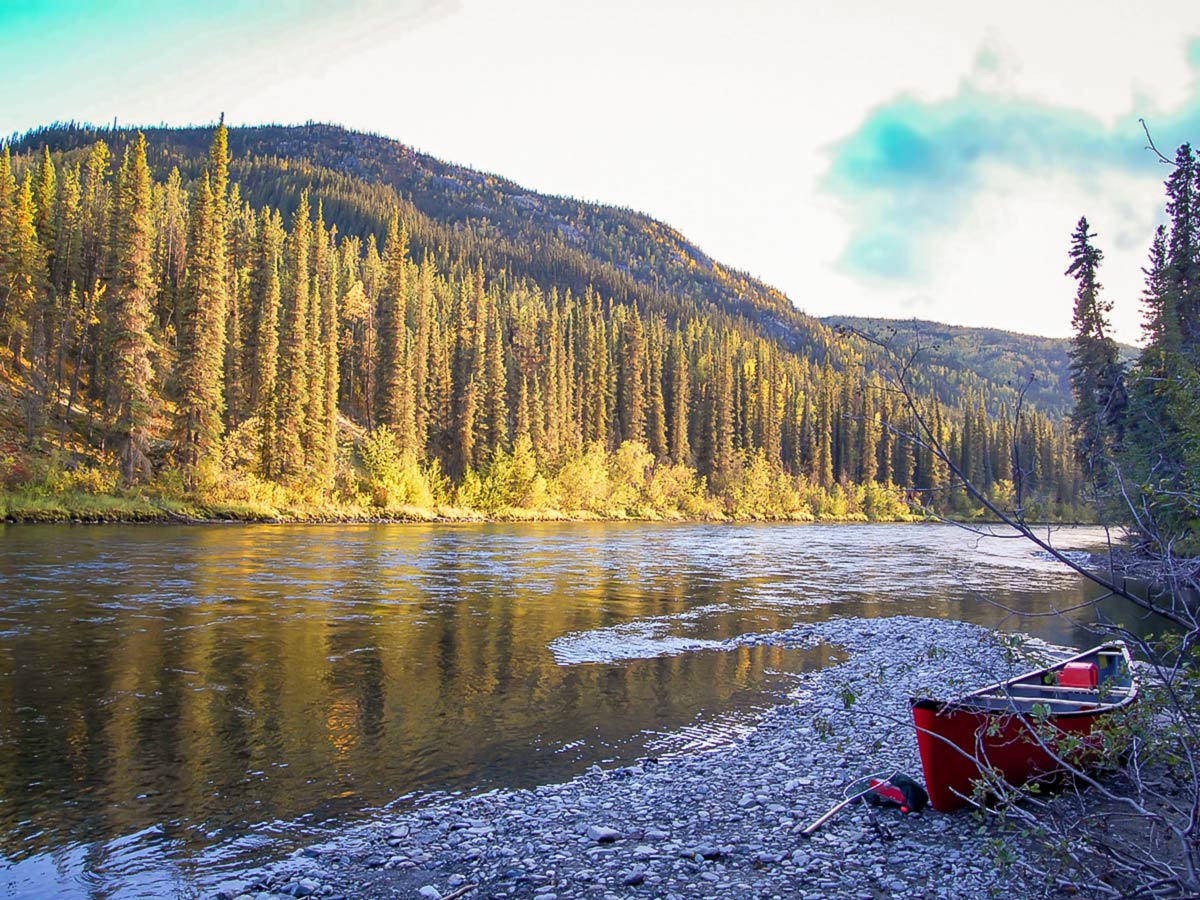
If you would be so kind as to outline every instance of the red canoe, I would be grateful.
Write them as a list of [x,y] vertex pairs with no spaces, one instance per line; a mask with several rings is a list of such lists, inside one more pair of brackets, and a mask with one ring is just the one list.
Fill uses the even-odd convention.
[[[1053,665],[948,701],[914,697],[911,702],[921,758],[931,806],[938,811],[951,811],[965,805],[981,775],[980,766],[992,769],[1015,788],[1053,775],[1062,768],[1031,729],[1037,727],[1049,745],[1064,749],[1064,737],[1086,738],[1103,718],[1133,705],[1138,697],[1130,656],[1124,644],[1117,642],[1092,649]],[[1088,764],[1088,743],[1072,743],[1068,756],[1075,765]]]

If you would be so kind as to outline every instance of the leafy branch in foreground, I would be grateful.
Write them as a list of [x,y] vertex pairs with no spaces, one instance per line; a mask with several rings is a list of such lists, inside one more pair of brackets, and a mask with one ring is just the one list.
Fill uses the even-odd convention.
[[[1092,776],[1073,757],[1073,746],[1033,713],[1024,716],[1033,735],[1069,775],[1073,789],[1053,795],[1015,789],[991,770],[981,752],[977,761],[985,775],[977,802],[980,809],[1000,809],[1002,819],[1020,824],[1045,845],[1047,865],[1042,873],[1053,886],[1085,884],[1106,895],[1127,897],[1194,896],[1200,891],[1200,714],[1200,619],[1196,609],[1197,582],[1188,572],[1170,569],[1157,591],[1138,591],[1120,576],[1111,554],[1105,567],[1086,564],[1054,546],[1052,529],[1028,521],[1024,505],[1023,462],[1018,447],[1013,448],[1014,493],[1009,504],[1002,504],[972,481],[943,441],[927,404],[911,390],[909,378],[921,349],[917,346],[897,355],[886,341],[861,332],[859,337],[876,345],[887,357],[886,381],[908,409],[914,430],[896,435],[932,454],[951,474],[950,488],[964,490],[1014,533],[1103,589],[1103,594],[1087,604],[1098,611],[1093,627],[1101,633],[1119,635],[1138,649],[1149,682],[1137,716],[1120,720],[1096,735],[1105,747],[1122,749],[1109,757],[1115,773],[1103,779]],[[1145,638],[1099,616],[1098,603],[1110,597],[1120,597],[1145,614],[1160,618],[1169,633],[1161,639]],[[981,800],[986,793],[993,801],[986,807]],[[1013,415],[1023,414],[1019,402]]]

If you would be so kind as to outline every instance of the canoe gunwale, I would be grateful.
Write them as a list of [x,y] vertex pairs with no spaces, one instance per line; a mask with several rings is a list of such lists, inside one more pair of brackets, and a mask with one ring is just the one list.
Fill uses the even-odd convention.
[[[988,694],[1000,694],[999,700],[1037,702],[1040,698],[1018,697],[1012,691],[1024,683],[1061,669],[1070,663],[1101,655],[1119,654],[1130,674],[1130,684],[1119,688],[1120,695],[1111,701],[1099,700],[1086,709],[1053,711],[1049,714],[1052,719],[1105,715],[1133,705],[1137,701],[1139,692],[1137,681],[1133,677],[1133,660],[1124,642],[1115,642],[1084,651],[1066,659],[988,686],[950,700],[942,700],[926,697],[910,697],[910,706],[914,709],[932,710],[936,713],[966,712],[998,716],[1008,715],[1019,716],[1029,715],[1014,709],[999,709],[985,703],[973,703],[973,699]],[[1098,686],[1096,693],[1102,697],[1105,691]]]

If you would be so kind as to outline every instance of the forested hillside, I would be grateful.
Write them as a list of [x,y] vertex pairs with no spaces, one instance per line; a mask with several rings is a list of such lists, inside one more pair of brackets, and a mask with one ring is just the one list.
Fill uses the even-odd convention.
[[[65,126],[40,130],[16,141],[0,155],[0,414],[0,464],[9,516],[53,515],[84,494],[135,497],[162,508],[269,517],[303,509],[369,515],[479,510],[486,513],[895,518],[914,505],[971,512],[930,454],[901,439],[909,413],[875,375],[876,350],[797,311],[783,295],[711,260],[671,229],[639,213],[533,194],[504,179],[441,163],[394,142],[329,126],[116,131]],[[1071,515],[1079,479],[1054,402],[1014,420],[1015,388],[1001,379],[942,358],[915,372],[914,385],[967,472],[1000,497],[1013,490],[1015,464],[1035,506],[1048,515]]]
[[968,377],[983,377],[993,384],[1014,387],[1025,392],[1026,399],[1044,411],[1059,417],[1069,410],[1071,402],[1068,353],[1070,341],[1017,334],[996,329],[969,328],[916,319],[901,320],[839,316],[830,316],[821,320],[832,327],[845,327],[874,336],[903,353],[920,351],[928,366],[936,369],[937,380],[947,397],[954,396],[960,389],[958,382],[961,373],[968,373]]

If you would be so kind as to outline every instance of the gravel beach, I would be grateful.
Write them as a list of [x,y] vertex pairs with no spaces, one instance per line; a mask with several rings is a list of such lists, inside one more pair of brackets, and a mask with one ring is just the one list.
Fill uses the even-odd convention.
[[[595,767],[566,783],[441,801],[348,831],[333,841],[304,848],[286,861],[221,886],[219,900],[267,900],[282,897],[442,900],[449,898],[546,900],[640,898],[969,898],[1037,896],[1035,885],[1020,883],[1017,869],[999,870],[990,847],[1000,834],[969,813],[903,815],[893,809],[878,812],[895,840],[881,841],[861,804],[848,808],[809,839],[799,832],[841,798],[844,785],[870,773],[904,772],[923,780],[906,699],[915,692],[947,697],[1027,667],[987,629],[961,622],[909,617],[883,619],[838,619],[766,635],[746,635],[728,643],[730,647],[764,643],[803,647],[826,643],[845,649],[847,660],[800,679],[789,703],[767,712],[753,731],[730,746],[604,770]],[[1032,857],[1036,849],[1012,833],[1003,835],[1007,853],[1018,860]]]

